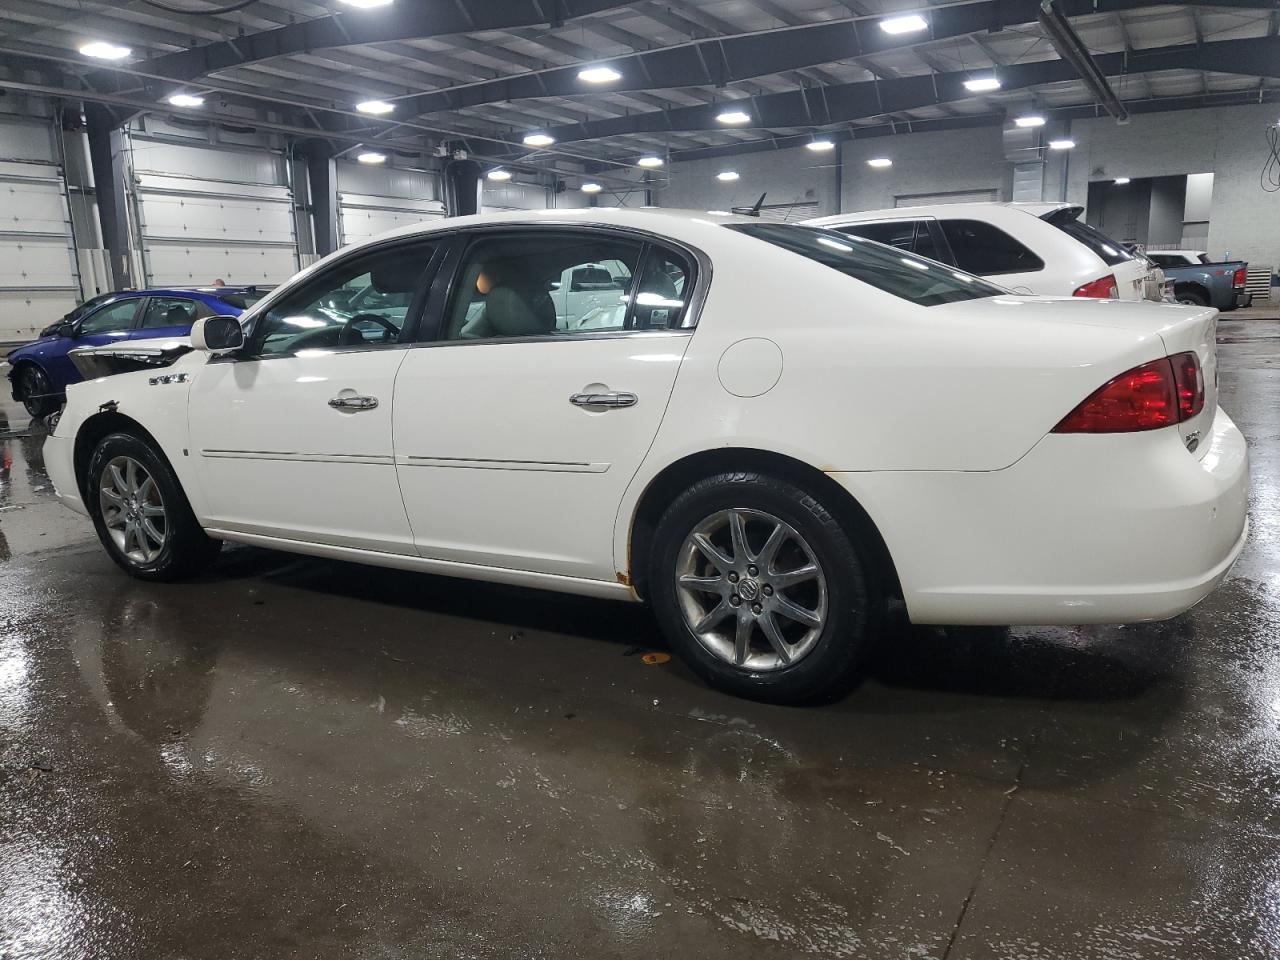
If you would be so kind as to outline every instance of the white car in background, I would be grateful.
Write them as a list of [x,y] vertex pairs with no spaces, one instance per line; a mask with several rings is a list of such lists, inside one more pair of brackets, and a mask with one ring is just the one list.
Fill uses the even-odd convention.
[[808,225],[821,226],[885,243],[987,278],[1016,293],[1050,296],[1069,296],[1161,301],[1165,299],[1163,274],[1158,268],[1079,219],[1084,207],[1066,203],[956,203],[841,214],[807,221]]
[[[675,212],[588,209],[464,217],[410,227],[326,257],[268,295],[240,322],[211,317],[192,328],[193,350],[162,369],[123,373],[73,385],[43,453],[60,498],[91,519],[108,554],[132,576],[171,581],[206,567],[226,540],[330,558],[651,604],[670,643],[710,683],[739,694],[783,703],[830,695],[849,684],[892,598],[919,624],[1120,623],[1171,617],[1200,600],[1224,577],[1246,539],[1247,453],[1244,438],[1217,402],[1214,309],[1022,297],[913,253],[823,229]],[[625,266],[624,305],[597,323],[560,315],[552,295],[568,270]],[[343,314],[333,291],[372,287],[361,311]]]

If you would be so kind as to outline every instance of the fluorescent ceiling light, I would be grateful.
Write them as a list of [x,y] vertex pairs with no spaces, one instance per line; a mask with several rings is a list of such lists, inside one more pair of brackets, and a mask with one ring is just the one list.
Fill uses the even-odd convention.
[[881,157],[879,158],[873,158],[868,160],[867,163],[871,167],[879,169],[891,167],[893,162],[891,159]]
[[205,102],[204,98],[199,96],[182,93],[171,95],[166,101],[171,105],[179,107],[201,107]]
[[1130,183],[1130,178],[1126,177],[1119,177],[1114,179],[1114,184],[1119,185],[1124,185]]
[[1048,145],[1051,150],[1068,150],[1074,148],[1076,144],[1072,139],[1057,139],[1050,141]]
[[380,100],[375,100],[362,101],[356,105],[356,109],[363,113],[374,115],[384,115],[392,112],[395,108],[393,104]]
[[650,168],[660,167],[664,165],[664,160],[656,156],[647,156],[638,158],[637,165],[641,167]]
[[889,34],[896,35],[917,32],[927,29],[928,25],[927,21],[919,15],[913,14],[909,15],[889,18],[879,22],[880,28]]
[[130,55],[131,48],[100,41],[85,43],[79,48],[79,52],[85,56],[98,59],[115,60],[124,58]]
[[387,158],[385,154],[374,151],[367,151],[357,155],[358,162],[368,164],[380,164],[385,162]]
[[599,183],[593,182],[588,182],[581,185],[581,192],[593,194],[601,192],[602,187]]
[[360,9],[370,9],[390,5],[394,0],[341,0],[341,2],[349,6]]
[[1038,115],[1028,115],[1015,118],[1015,125],[1021,128],[1030,128],[1043,126],[1046,122],[1045,117]]
[[585,69],[578,73],[578,79],[586,82],[595,84],[612,82],[621,79],[621,73],[607,66],[598,66]]
[[814,152],[826,152],[834,149],[835,145],[833,141],[826,139],[817,139],[806,144],[806,148]]
[[1000,89],[1001,83],[995,76],[976,78],[964,81],[964,87],[971,92],[986,92]]
[[750,116],[746,113],[740,110],[727,110],[722,112],[716,117],[717,121],[725,124],[736,125],[744,124],[750,122]]
[[724,182],[730,182],[737,181],[740,177],[739,172],[730,170],[720,172],[716,176],[717,180]]
[[523,144],[530,146],[539,147],[548,146],[556,142],[554,138],[544,133],[531,133],[523,136]]
[[487,174],[487,178],[492,181],[503,182],[511,180],[512,176],[511,171],[501,168],[491,169]]

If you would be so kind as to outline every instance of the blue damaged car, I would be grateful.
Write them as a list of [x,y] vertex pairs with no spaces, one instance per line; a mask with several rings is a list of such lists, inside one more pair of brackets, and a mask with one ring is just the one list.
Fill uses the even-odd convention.
[[47,335],[7,353],[13,398],[22,403],[33,417],[44,417],[62,405],[67,384],[83,379],[68,354],[76,348],[104,345],[130,339],[146,339],[187,336],[195,320],[216,315],[237,316],[267,292],[251,287],[221,287],[127,291],[97,297],[78,308],[47,331]]

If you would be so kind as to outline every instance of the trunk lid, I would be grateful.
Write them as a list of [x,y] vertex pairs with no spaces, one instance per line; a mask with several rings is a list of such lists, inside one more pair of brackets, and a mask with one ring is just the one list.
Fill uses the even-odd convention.
[[1164,299],[1164,274],[1158,267],[1143,257],[1132,254],[1121,245],[1097,229],[1078,219],[1085,208],[1078,205],[1069,205],[1056,208],[1040,216],[1042,220],[1057,228],[1090,250],[1104,263],[1116,280],[1118,296],[1122,300],[1147,300],[1159,302]]

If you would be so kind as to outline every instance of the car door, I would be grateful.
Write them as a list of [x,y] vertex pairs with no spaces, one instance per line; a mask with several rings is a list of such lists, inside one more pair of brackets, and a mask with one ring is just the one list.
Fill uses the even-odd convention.
[[[407,555],[415,552],[397,481],[392,444],[392,399],[395,376],[416,333],[438,245],[429,239],[416,238],[382,244],[350,254],[283,293],[255,317],[246,348],[230,358],[213,358],[197,375],[189,400],[190,446],[206,508],[206,526],[231,532]],[[376,296],[361,297],[358,309],[350,305],[371,287]]]
[[[694,314],[689,301],[697,288],[697,264],[691,253],[618,232],[545,227],[485,231],[461,236],[436,286],[451,292],[432,295],[439,311],[430,340],[409,352],[396,381],[394,434],[398,475],[418,551],[427,558],[614,582],[613,531],[620,501],[660,425],[687,343]],[[557,317],[552,286],[573,269],[613,261],[633,280],[626,289],[613,289],[608,302],[583,303],[586,314]]]
[[130,339],[176,338],[189,335],[191,326],[198,318],[211,315],[209,311],[194,299],[175,296],[150,296],[131,334]]
[[64,351],[49,354],[46,361],[49,375],[55,384],[64,384],[79,381],[81,377],[67,353],[78,348],[107,345],[128,338],[138,310],[145,298],[138,296],[125,296],[108,303],[89,313],[76,323],[75,330]]

